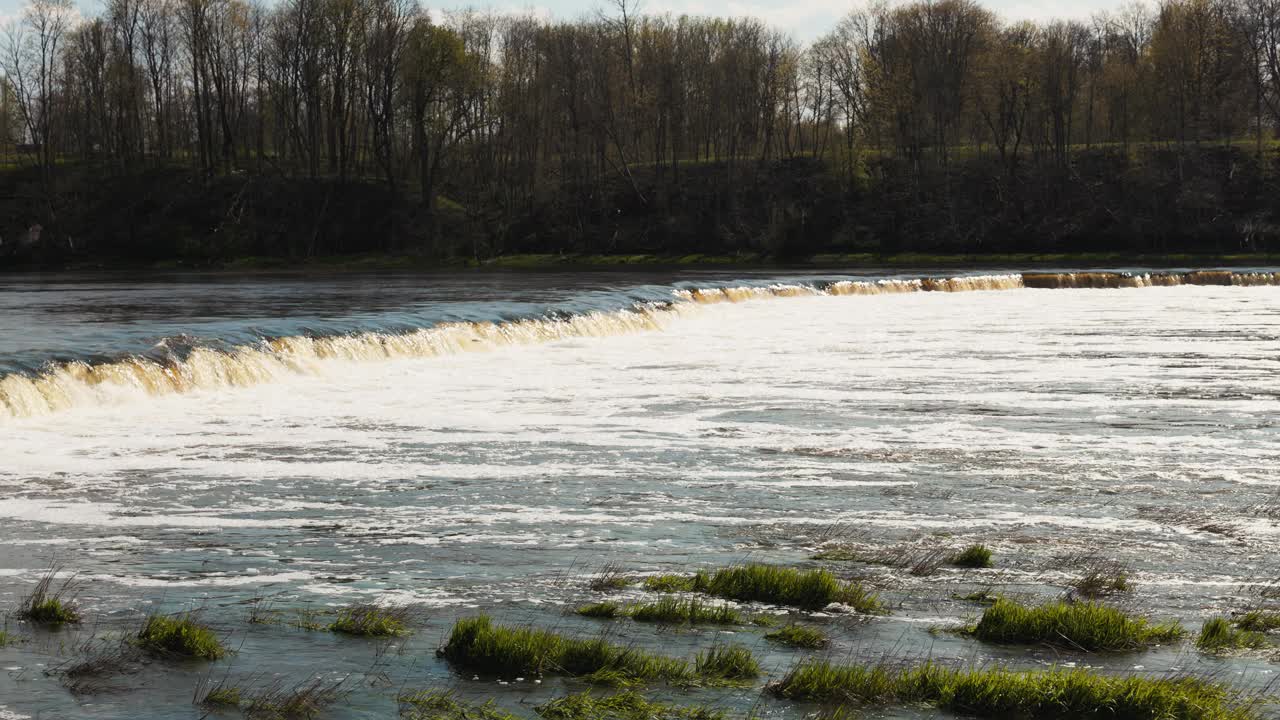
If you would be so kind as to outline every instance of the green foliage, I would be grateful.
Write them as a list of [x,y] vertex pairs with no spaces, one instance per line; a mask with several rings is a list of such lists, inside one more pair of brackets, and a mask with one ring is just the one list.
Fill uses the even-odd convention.
[[1088,651],[1122,651],[1177,640],[1186,634],[1178,623],[1151,625],[1145,619],[1128,617],[1121,610],[1095,603],[1075,603],[1058,601],[1031,608],[1002,598],[985,610],[972,635],[981,640],[1000,643],[1048,644]]
[[843,603],[865,613],[881,613],[884,609],[875,595],[868,592],[858,583],[840,581],[827,570],[803,570],[763,564],[751,564],[717,570],[709,576],[701,575],[695,589],[701,592],[738,601],[758,601],[790,606],[808,610],[820,609],[832,603]]
[[408,609],[400,606],[383,606],[372,604],[361,604],[345,608],[340,611],[337,618],[327,627],[330,631],[351,635],[369,637],[394,637],[408,634]]
[[630,617],[639,622],[652,622],[666,624],[740,624],[742,619],[739,613],[733,608],[725,604],[711,605],[694,598],[683,600],[673,597],[664,597],[656,602],[640,605],[630,608],[629,613]]
[[535,708],[538,715],[546,720],[724,720],[725,713],[702,707],[682,707],[651,702],[632,690],[608,696],[595,696],[587,692],[575,694],[553,700]]
[[793,647],[812,649],[824,647],[829,643],[828,639],[819,629],[793,624],[781,628],[764,636],[768,640]]
[[969,568],[989,568],[993,566],[992,559],[992,551],[983,544],[974,544],[951,556],[947,561],[952,565]]
[[1247,613],[1236,620],[1235,625],[1242,630],[1264,633],[1280,628],[1280,612],[1255,610]]
[[0,648],[19,642],[18,637],[6,631],[0,630]]
[[1219,617],[1208,620],[1202,627],[1196,641],[1196,646],[1203,651],[1216,653],[1234,650],[1267,648],[1270,644],[1265,635],[1259,632],[1233,628],[1226,619]]
[[404,720],[517,720],[516,717],[498,708],[490,700],[481,706],[460,700],[450,691],[419,691],[412,693],[401,694],[397,697],[400,717]]
[[440,649],[439,654],[457,666],[485,674],[506,677],[546,674],[563,674],[583,677],[590,681],[618,684],[658,680],[674,682],[691,682],[699,678],[683,659],[651,655],[633,648],[614,645],[602,638],[590,639],[568,638],[546,630],[495,626],[487,615],[457,620],[445,645]]
[[217,660],[227,655],[228,651],[212,630],[196,621],[190,613],[175,616],[150,615],[134,639],[138,646],[155,654],[210,660]]
[[36,584],[31,593],[21,601],[16,616],[33,623],[57,627],[66,624],[78,624],[81,620],[81,615],[71,598],[76,589],[73,576],[55,588],[54,582],[62,567],[56,565],[49,568]]
[[1097,675],[1081,669],[1054,669],[1043,671],[1017,671],[1004,668],[951,669],[928,663],[913,667],[863,666],[837,666],[823,660],[805,661],[769,689],[777,696],[795,701],[926,704],[970,716],[999,718],[1020,717],[1109,717],[1133,720],[1251,720],[1259,716],[1254,706],[1239,699],[1223,686],[1191,678],[1160,679],[1135,676],[1124,677]]
[[242,691],[237,687],[220,685],[209,690],[201,700],[199,704],[209,707],[216,707],[220,706],[229,707],[238,707],[242,701]]
[[625,609],[617,603],[613,602],[602,602],[581,606],[576,609],[576,614],[587,617],[606,619],[612,619],[626,614]]
[[748,680],[758,677],[761,673],[760,666],[748,649],[739,645],[719,645],[699,654],[696,663],[696,671],[699,677],[713,680],[736,681]]
[[702,576],[700,573],[693,576],[687,575],[669,574],[649,576],[644,579],[643,586],[648,591],[671,593],[678,592],[693,592]]

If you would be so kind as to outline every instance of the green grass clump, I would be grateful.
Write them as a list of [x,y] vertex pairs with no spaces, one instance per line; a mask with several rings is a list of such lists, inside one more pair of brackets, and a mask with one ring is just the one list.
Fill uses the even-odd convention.
[[344,608],[339,612],[338,616],[328,627],[329,631],[350,635],[366,637],[395,637],[408,634],[408,609],[400,606],[382,606],[374,604],[360,604]]
[[766,640],[793,647],[813,649],[824,647],[829,643],[828,638],[820,631],[814,628],[793,624],[781,628],[764,636]]
[[804,570],[761,564],[751,564],[717,570],[708,577],[704,576],[697,591],[739,601],[760,601],[812,610],[820,609],[832,603],[843,603],[865,613],[883,613],[883,608],[876,596],[868,592],[858,583],[841,581],[827,570]]
[[644,589],[655,592],[673,593],[678,592],[693,592],[698,586],[699,582],[706,577],[700,573],[695,575],[665,574],[645,577],[643,584]]
[[153,653],[209,660],[217,660],[227,655],[228,651],[213,631],[207,627],[197,622],[190,613],[175,616],[150,615],[134,639],[138,646]]
[[242,701],[242,691],[237,687],[220,685],[209,690],[198,704],[209,707],[238,707]]
[[614,602],[602,602],[581,606],[576,609],[576,614],[586,617],[610,619],[625,615],[625,608]]
[[1240,616],[1235,622],[1236,627],[1242,630],[1263,633],[1272,631],[1280,628],[1280,612],[1259,611],[1255,610]]
[[986,609],[971,633],[980,640],[1001,643],[1042,643],[1088,651],[1118,651],[1135,649],[1150,645],[1177,640],[1186,634],[1178,623],[1151,625],[1145,619],[1131,618],[1118,609],[1090,602],[1078,603],[1059,601],[1031,608],[1003,598]]
[[696,663],[696,671],[699,677],[706,679],[730,681],[738,681],[754,679],[761,674],[760,666],[750,651],[745,647],[738,645],[719,645],[699,654]]
[[1197,648],[1207,652],[1221,652],[1233,650],[1256,649],[1266,648],[1270,645],[1265,635],[1259,632],[1234,628],[1230,624],[1226,619],[1219,617],[1208,620],[1202,627],[1196,641]]
[[1257,717],[1256,709],[1221,685],[1186,677],[1169,679],[1096,675],[1082,669],[1062,669],[1017,671],[1004,668],[950,669],[930,663],[912,667],[860,666],[837,666],[822,660],[806,661],[768,689],[777,696],[795,701],[927,704],[944,710],[980,717],[1107,717],[1134,720],[1251,720]]
[[960,567],[971,568],[989,568],[993,566],[992,559],[992,551],[983,544],[975,544],[965,548],[948,559],[949,564]]
[[865,559],[864,555],[853,550],[841,548],[835,548],[817,552],[810,555],[810,559],[819,561],[842,562],[852,562],[861,561]]
[[486,615],[457,621],[439,654],[454,664],[476,672],[505,677],[535,675],[544,673],[586,677],[590,681],[623,684],[654,680],[677,682],[693,682],[698,676],[685,660],[647,654],[637,649],[614,645],[602,638],[590,639],[568,638],[546,630],[495,626]]
[[0,630],[0,648],[19,642],[19,638],[9,632]]
[[16,614],[19,618],[33,623],[57,627],[67,624],[78,624],[81,620],[81,616],[72,598],[77,588],[74,575],[67,579],[58,587],[54,588],[54,581],[61,570],[60,566],[54,565],[42,576],[30,594],[23,599]]
[[517,720],[515,716],[496,707],[491,700],[482,705],[477,705],[458,700],[452,691],[419,691],[412,693],[401,694],[397,697],[400,717],[404,720]]
[[704,603],[695,598],[683,600],[673,597],[664,597],[656,602],[634,606],[629,611],[630,617],[639,622],[652,622],[672,625],[685,624],[742,624],[742,619],[737,610],[725,604],[716,605]]
[[703,707],[682,707],[651,702],[633,690],[607,696],[595,696],[587,692],[575,694],[552,700],[534,709],[543,720],[724,720],[725,713]]

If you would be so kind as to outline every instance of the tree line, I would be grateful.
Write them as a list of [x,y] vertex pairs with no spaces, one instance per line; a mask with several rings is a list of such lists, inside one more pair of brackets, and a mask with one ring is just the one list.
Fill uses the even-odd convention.
[[875,2],[853,9],[827,33],[807,44],[758,20],[640,14],[625,0],[575,22],[467,11],[433,17],[413,0],[284,0],[270,7],[259,0],[108,0],[98,15],[81,18],[68,0],[32,0],[0,38],[0,65],[4,73],[0,128],[25,162],[37,168],[50,222],[60,202],[60,177],[69,163],[96,168],[102,177],[130,177],[158,168],[186,168],[197,178],[273,178],[279,181],[377,185],[393,204],[414,204],[431,225],[445,209],[488,214],[487,222],[506,228],[542,208],[568,205],[600,216],[610,203],[661,210],[678,201],[690,173],[721,196],[772,165],[802,159],[825,168],[843,194],[878,183],[925,187],[976,157],[987,171],[1015,179],[1030,169],[1064,172],[1080,151],[1244,145],[1261,157],[1280,128],[1280,0],[1163,0],[1155,5],[1137,3],[1081,21],[1009,22],[970,0]]

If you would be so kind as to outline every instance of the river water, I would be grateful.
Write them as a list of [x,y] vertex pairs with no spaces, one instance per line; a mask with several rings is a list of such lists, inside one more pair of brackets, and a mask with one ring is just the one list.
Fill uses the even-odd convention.
[[[881,277],[842,273],[626,272],[161,279],[0,278],[0,606],[13,607],[51,563],[78,574],[85,625],[55,633],[6,624],[28,640],[0,649],[0,718],[197,718],[192,688],[211,673],[266,683],[346,676],[349,693],[332,717],[393,717],[398,689],[451,687],[531,716],[533,704],[578,686],[556,680],[500,683],[456,673],[432,652],[457,617],[486,611],[500,620],[598,634],[602,623],[566,613],[581,601],[646,596],[639,588],[593,593],[587,581],[606,562],[633,573],[682,572],[752,560],[829,568],[873,585],[894,610],[885,618],[825,617],[838,659],[930,656],[950,663],[1087,664],[1115,672],[1208,674],[1251,691],[1269,686],[1276,666],[1266,654],[1224,659],[1202,656],[1187,645],[1105,657],[988,646],[935,629],[974,620],[982,607],[955,598],[981,589],[1049,599],[1098,562],[1124,566],[1135,589],[1117,601],[1136,613],[1187,625],[1256,605],[1275,593],[1280,540],[1280,280],[1266,271],[1196,279],[1131,270],[1122,275],[1026,275],[976,272],[956,281],[928,271]],[[88,639],[124,632],[148,612],[197,609],[238,651],[213,665],[156,665],[110,677],[92,692],[71,693],[54,670]],[[291,613],[371,600],[418,604],[426,616],[416,635],[392,647],[283,625],[247,623],[254,601]],[[775,678],[804,654],[766,644],[756,629],[674,631],[624,621],[611,632],[643,647],[680,655],[726,638],[752,646]],[[830,548],[902,553],[974,543],[995,549],[996,568],[913,573],[890,565],[808,559]],[[813,711],[764,698],[757,687],[656,694],[789,719]]]

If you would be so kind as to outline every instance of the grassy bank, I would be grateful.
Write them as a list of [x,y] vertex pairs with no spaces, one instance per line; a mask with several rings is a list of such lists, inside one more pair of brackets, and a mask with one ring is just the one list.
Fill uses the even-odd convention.
[[769,688],[777,697],[806,702],[886,704],[924,704],[977,717],[1110,717],[1137,720],[1250,720],[1259,716],[1255,707],[1233,695],[1225,686],[1190,678],[1165,679],[1135,676],[1119,677],[1101,675],[1082,670],[1057,668],[1045,671],[1016,671],[1003,668],[953,669],[929,663],[913,667],[841,666],[820,659],[803,663]]

